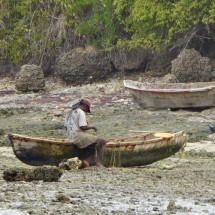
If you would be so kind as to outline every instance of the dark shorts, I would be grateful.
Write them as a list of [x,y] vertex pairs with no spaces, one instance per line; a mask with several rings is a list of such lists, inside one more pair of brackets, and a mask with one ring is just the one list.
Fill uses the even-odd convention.
[[78,156],[81,160],[82,159],[86,158],[91,155],[94,155],[96,151],[96,149],[98,145],[98,143],[94,143],[84,148],[79,148],[78,151],[79,151]]

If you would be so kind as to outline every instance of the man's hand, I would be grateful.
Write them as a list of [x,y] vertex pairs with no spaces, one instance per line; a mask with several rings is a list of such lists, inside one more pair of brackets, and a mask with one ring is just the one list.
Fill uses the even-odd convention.
[[97,130],[96,126],[92,126],[95,132],[97,131]]

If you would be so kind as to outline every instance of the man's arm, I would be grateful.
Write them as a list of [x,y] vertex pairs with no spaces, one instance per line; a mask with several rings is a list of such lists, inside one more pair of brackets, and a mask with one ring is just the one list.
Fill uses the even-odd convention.
[[96,126],[90,125],[92,126],[88,125],[85,125],[87,126],[81,126],[80,129],[84,131],[87,130],[93,129],[94,131],[98,131],[97,130]]
[[94,131],[98,131],[97,130],[96,126],[90,125],[88,125],[86,118],[85,112],[81,110],[80,112],[79,110],[79,125],[80,129],[84,131],[87,130],[93,129]]

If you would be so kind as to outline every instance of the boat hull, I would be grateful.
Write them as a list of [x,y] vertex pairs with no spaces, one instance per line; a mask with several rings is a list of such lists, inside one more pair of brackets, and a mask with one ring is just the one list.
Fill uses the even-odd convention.
[[111,147],[107,147],[105,158],[105,164],[109,166],[120,166],[124,167],[135,166],[141,166],[150,164],[155,162],[169,157],[173,155],[179,151],[186,142],[187,140],[187,136],[182,132],[175,133],[173,137],[165,138],[156,138],[153,140],[148,141],[146,140],[144,144],[138,145],[130,145]]
[[[124,138],[114,139],[110,139],[108,141],[104,158],[104,166],[120,166],[125,167],[147,165],[157,161],[171,156],[178,152],[187,140],[187,135],[182,131],[170,135],[166,137],[155,137],[151,134],[137,135],[139,136]],[[13,134],[9,134],[9,139],[12,145],[13,150],[17,158],[21,161],[29,165],[35,166],[48,165],[54,165],[58,166],[59,163],[66,159],[74,157],[79,157],[81,160],[81,151],[75,145],[71,143],[67,140],[57,140],[49,139],[33,138],[26,136]],[[151,139],[150,135],[153,136],[153,139]]]
[[176,108],[198,108],[215,107],[215,82],[204,82],[185,84],[180,83],[170,84],[155,84],[152,86],[146,86],[145,84],[134,81],[125,80],[124,85],[132,96],[135,102],[139,104],[143,108],[153,108],[157,109]]
[[29,165],[35,166],[50,165],[58,165],[62,160],[67,159],[73,157],[77,157],[77,152],[78,154],[77,147],[74,145],[69,143],[69,141],[65,140],[59,140],[59,142],[54,142],[50,139],[44,139],[43,141],[39,140],[36,138],[31,138],[27,136],[22,135],[18,135],[8,134],[9,140],[12,145],[13,151],[17,158],[23,162]]

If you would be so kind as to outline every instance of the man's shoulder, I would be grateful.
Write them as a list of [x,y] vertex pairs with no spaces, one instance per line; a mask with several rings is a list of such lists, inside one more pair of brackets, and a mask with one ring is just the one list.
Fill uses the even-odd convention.
[[82,109],[79,108],[75,110],[78,112],[76,113],[83,114],[85,115],[85,113]]
[[85,116],[85,112],[79,108],[74,110],[73,110],[71,115],[75,116],[76,117],[81,116]]

